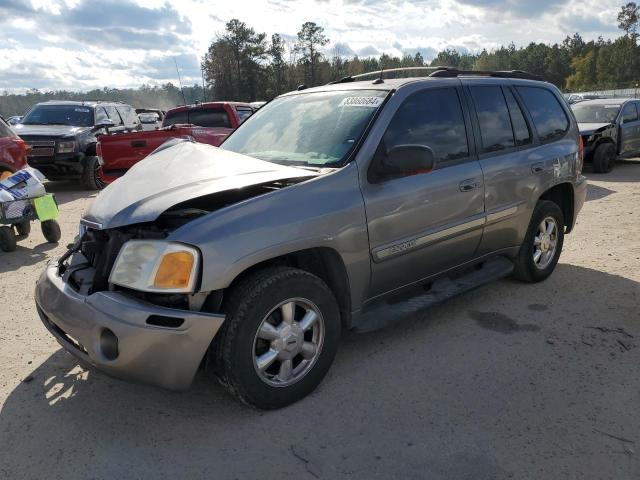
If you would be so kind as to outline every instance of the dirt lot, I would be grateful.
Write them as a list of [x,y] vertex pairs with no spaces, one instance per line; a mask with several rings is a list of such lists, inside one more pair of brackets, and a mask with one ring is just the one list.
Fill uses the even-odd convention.
[[115,380],[95,371],[82,369],[47,333],[37,317],[32,297],[35,280],[49,258],[60,253],[75,234],[79,217],[92,199],[90,192],[78,192],[73,185],[51,185],[61,202],[64,241],[57,247],[47,246],[38,230],[13,253],[0,255],[0,479],[213,478],[306,478],[551,479],[640,479],[640,188],[640,164],[627,162],[608,175],[590,175],[589,196],[574,233],[567,237],[560,265],[548,281],[532,286],[504,280],[448,302],[415,319],[378,332],[346,335],[334,366],[318,390],[308,398],[282,411],[260,412],[244,407],[200,375],[189,393],[178,394]]

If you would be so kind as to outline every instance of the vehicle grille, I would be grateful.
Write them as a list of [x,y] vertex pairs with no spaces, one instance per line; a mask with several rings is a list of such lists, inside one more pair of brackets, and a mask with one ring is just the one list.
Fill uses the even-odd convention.
[[27,158],[34,158],[43,159],[43,157],[53,158],[55,154],[55,140],[37,140],[28,138],[22,138],[30,148],[27,153]]

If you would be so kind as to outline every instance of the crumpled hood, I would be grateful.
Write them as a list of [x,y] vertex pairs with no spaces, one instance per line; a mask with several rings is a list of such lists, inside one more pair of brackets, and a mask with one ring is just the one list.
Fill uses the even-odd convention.
[[610,123],[580,123],[578,124],[580,135],[588,135],[592,134],[598,130],[602,129],[611,125]]
[[108,229],[126,225],[153,221],[170,207],[188,200],[220,192],[281,180],[316,176],[314,172],[303,169],[284,166],[256,159],[208,145],[184,141],[149,156],[132,167],[124,176],[108,186],[98,195],[83,219],[91,223],[96,228]]
[[25,135],[26,136],[36,136],[59,137],[74,136],[79,133],[90,130],[90,127],[77,127],[65,125],[30,125],[18,124],[12,127],[19,136]]

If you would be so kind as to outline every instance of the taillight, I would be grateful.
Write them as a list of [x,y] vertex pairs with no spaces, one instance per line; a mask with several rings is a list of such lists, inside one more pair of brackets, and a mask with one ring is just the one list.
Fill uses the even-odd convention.
[[584,163],[584,141],[582,136],[580,134],[579,138],[578,151],[576,166],[576,171],[578,175],[581,174]]
[[101,143],[99,141],[96,146],[96,154],[98,157],[102,157]]

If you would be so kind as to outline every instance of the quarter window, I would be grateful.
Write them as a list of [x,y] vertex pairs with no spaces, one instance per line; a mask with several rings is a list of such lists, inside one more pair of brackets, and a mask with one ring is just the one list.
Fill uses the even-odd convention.
[[506,99],[509,111],[514,134],[515,142],[517,146],[525,145],[531,143],[531,134],[523,113],[520,107],[514,97],[510,89],[505,88],[503,91]]
[[400,107],[391,121],[383,138],[384,146],[387,152],[398,145],[421,145],[429,147],[433,150],[437,162],[453,160],[467,157],[469,153],[466,130],[461,106],[458,94],[454,88],[430,89],[415,93],[408,97]]
[[123,124],[122,120],[118,112],[114,106],[105,106],[105,108],[110,119],[113,121],[114,125],[118,126]]
[[515,147],[514,137],[507,105],[500,86],[479,86],[477,87],[471,87],[471,92],[476,109],[480,129],[483,152],[493,152]]
[[569,127],[569,121],[564,111],[555,95],[549,90],[545,88],[535,87],[515,87],[522,98],[530,114],[539,137],[542,142],[549,141],[562,137]]

